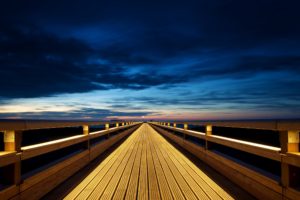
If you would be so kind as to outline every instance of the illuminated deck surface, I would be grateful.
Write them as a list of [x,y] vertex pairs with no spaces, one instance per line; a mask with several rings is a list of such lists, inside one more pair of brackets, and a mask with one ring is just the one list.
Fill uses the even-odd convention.
[[[183,154],[174,147],[148,124],[143,124],[139,129],[132,134],[116,149],[106,158],[84,179],[64,198],[67,199],[160,199],[232,199],[237,197],[241,199],[249,199],[249,196],[240,196],[244,194],[235,187],[229,186],[226,191],[200,169]],[[235,197],[231,195],[230,187],[235,193]]]

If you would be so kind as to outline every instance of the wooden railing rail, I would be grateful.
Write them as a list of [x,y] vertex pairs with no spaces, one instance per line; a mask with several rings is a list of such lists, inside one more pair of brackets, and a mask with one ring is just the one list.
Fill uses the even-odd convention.
[[[95,121],[69,121],[23,120],[0,120],[0,132],[3,132],[3,142],[4,150],[0,151],[0,174],[2,171],[2,176],[0,182],[0,199],[8,199],[13,197],[22,198],[38,199],[83,167],[102,153],[111,146],[132,132],[139,127],[140,122],[122,121],[99,122]],[[24,131],[38,129],[65,128],[67,127],[82,127],[82,133],[78,135],[70,136],[63,138],[26,146],[22,146],[22,136]],[[69,154],[65,158],[63,154],[61,159],[50,164],[24,178],[22,174],[22,163],[30,159],[40,159],[37,157],[56,151],[73,147],[80,144],[80,151]],[[90,132],[90,127],[97,125],[104,125],[104,130]],[[95,142],[91,146],[91,142],[102,136],[106,139]],[[39,134],[35,134],[31,137],[39,137]]]
[[[218,171],[246,189],[259,199],[300,199],[300,160],[299,143],[300,121],[295,120],[293,121],[220,121],[192,122],[180,121],[172,122],[161,121],[159,122],[150,122],[156,130],[210,165]],[[269,159],[277,162],[280,167],[281,171],[279,175],[279,180],[271,178],[268,174],[254,168],[250,167],[234,159],[228,157],[215,151],[212,147],[214,144],[223,146],[227,148],[233,149],[260,157]],[[278,131],[280,139],[280,147],[262,144],[256,142],[224,136],[214,134],[214,126],[221,127],[256,129],[269,130]],[[190,125],[204,127],[205,132],[189,130]],[[188,137],[197,138],[201,143],[197,144],[186,139]],[[182,128],[178,128],[179,124]]]

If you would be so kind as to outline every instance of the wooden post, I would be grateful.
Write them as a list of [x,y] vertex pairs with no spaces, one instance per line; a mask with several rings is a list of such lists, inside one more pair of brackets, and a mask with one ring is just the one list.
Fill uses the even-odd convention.
[[83,133],[84,135],[88,135],[89,133],[89,126],[88,125],[84,125],[82,126],[83,130]]
[[126,125],[124,124],[126,123],[122,122],[122,126]]
[[170,127],[170,123],[166,124],[169,126],[167,127]]
[[[83,135],[87,135],[85,136],[89,135],[89,126],[88,125],[84,125],[82,126],[83,130]],[[88,139],[85,143],[84,149],[85,148],[87,148],[89,151],[90,147],[90,140],[88,137]]]
[[291,152],[299,152],[299,131],[282,131],[281,130],[280,135],[281,151],[282,153]]
[[184,130],[188,130],[188,124],[186,123],[184,123]]
[[173,127],[176,128],[176,123],[173,123]]
[[16,151],[19,159],[12,165],[8,166],[7,172],[4,175],[10,182],[16,185],[20,185],[21,183],[21,162],[20,153],[17,152],[21,152],[22,132],[23,131],[8,130],[4,132],[4,150],[7,151]]
[[19,152],[21,151],[21,147],[22,133],[21,131],[8,130],[4,132],[4,147],[5,151],[15,151]]
[[116,127],[119,127],[119,123],[116,123]]
[[108,130],[110,126],[109,123],[106,123],[105,126],[105,130]]
[[209,148],[209,143],[207,139],[208,136],[212,135],[212,125],[206,125],[206,129],[205,144],[205,149],[208,150]]
[[[285,154],[289,152],[299,152],[299,131],[280,131],[280,135],[281,153],[284,154]],[[281,183],[283,187],[289,187],[291,182],[295,182],[296,181],[295,178],[297,177],[296,173],[297,173],[289,164],[281,162]]]
[[206,125],[206,135],[212,135],[212,125]]

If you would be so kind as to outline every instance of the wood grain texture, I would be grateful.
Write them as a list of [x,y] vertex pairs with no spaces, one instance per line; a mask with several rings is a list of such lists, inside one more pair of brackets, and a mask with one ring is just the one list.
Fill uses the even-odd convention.
[[144,124],[132,134],[116,149],[105,159],[64,198],[67,199],[159,199],[229,199],[234,199],[228,191],[224,191],[214,180],[209,177],[183,154],[175,148],[159,134],[148,124]]

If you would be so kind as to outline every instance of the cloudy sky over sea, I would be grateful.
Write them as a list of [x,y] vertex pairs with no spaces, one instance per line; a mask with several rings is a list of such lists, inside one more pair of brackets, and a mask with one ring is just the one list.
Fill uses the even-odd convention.
[[135,1],[112,1],[106,0],[72,1],[36,0],[24,1],[10,0],[0,4],[0,118],[61,119],[113,119],[117,118],[176,119],[251,119],[300,118],[300,2],[296,0],[239,0]]

